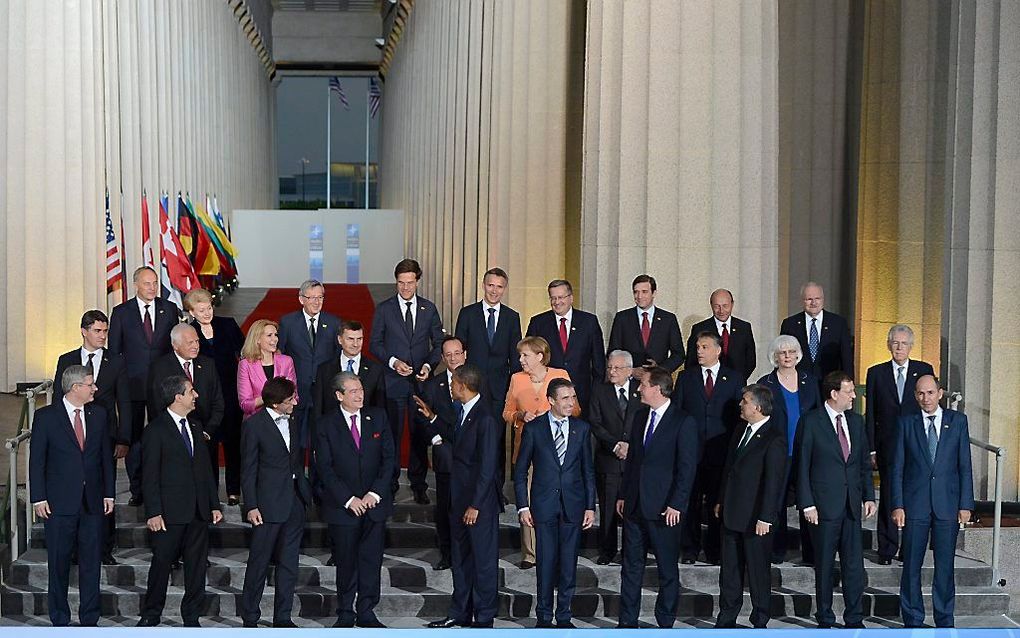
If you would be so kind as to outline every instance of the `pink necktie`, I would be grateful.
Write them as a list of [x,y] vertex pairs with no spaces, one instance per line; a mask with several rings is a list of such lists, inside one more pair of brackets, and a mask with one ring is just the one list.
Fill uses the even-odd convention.
[[849,456],[849,443],[842,424],[843,416],[841,413],[836,416],[836,426],[838,438],[840,445],[843,459],[845,463]]
[[351,433],[356,449],[360,451],[360,446],[361,438],[359,430],[357,423],[357,414],[350,416],[351,422]]

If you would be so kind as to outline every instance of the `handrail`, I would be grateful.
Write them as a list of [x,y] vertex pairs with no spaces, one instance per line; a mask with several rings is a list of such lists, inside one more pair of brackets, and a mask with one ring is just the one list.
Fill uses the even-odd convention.
[[[17,435],[5,441],[5,445],[9,453],[9,484],[8,488],[9,508],[10,548],[12,561],[17,559],[20,553],[20,536],[21,528],[17,514],[17,490],[18,486],[17,473],[18,456],[21,444],[29,440],[36,410],[36,397],[45,392],[48,404],[52,403],[53,381],[47,380],[22,392],[25,398],[25,407]],[[30,448],[29,442],[24,456],[26,497],[25,498],[25,548],[29,546],[32,532],[33,512],[31,501],[31,485],[29,468]]]
[[995,446],[987,442],[971,437],[969,442],[972,446],[980,448],[995,455],[994,502],[992,553],[992,585],[1005,586],[1005,580],[1000,578],[999,565],[1001,524],[1002,512],[1002,465],[1006,450],[1001,447]]

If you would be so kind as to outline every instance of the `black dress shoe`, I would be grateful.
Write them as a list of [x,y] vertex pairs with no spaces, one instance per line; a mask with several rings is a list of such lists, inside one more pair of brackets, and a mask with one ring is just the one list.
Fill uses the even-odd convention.
[[611,563],[611,558],[607,556],[601,555],[596,559],[596,564],[601,565],[607,565]]
[[875,562],[879,565],[891,565],[892,561],[893,560],[889,558],[879,557]]
[[227,502],[228,506],[238,506],[240,503],[240,499],[236,496],[229,496]]
[[736,623],[721,623],[717,622],[714,626],[715,629],[736,629],[737,626]]
[[141,627],[154,627],[160,624],[160,617],[141,617],[136,626]]
[[864,623],[862,622],[857,622],[855,623],[847,623],[845,624],[845,628],[850,629],[864,629],[865,627]]
[[681,563],[685,565],[691,565],[695,564],[696,560],[696,559],[689,557],[685,557],[681,559]]
[[471,628],[493,628],[493,621],[489,621],[487,622],[472,622],[470,625]]
[[355,624],[357,627],[364,628],[385,628],[386,626],[378,620],[378,618],[374,616],[364,619],[359,616]]
[[333,625],[334,628],[351,628],[355,627],[356,617],[353,613],[346,613],[339,615],[337,621]]
[[115,559],[111,553],[106,553],[101,559],[101,563],[104,565],[116,565],[119,563]]
[[550,620],[538,620],[536,624],[536,628],[550,629],[555,627],[554,623]]
[[199,627],[201,626],[198,619],[196,618],[194,619],[186,619],[182,622],[184,627]]
[[171,563],[171,570],[178,570],[182,569],[183,565],[182,561],[179,559],[175,560]]
[[336,566],[336,564],[335,560],[333,556],[330,556],[326,563],[326,566]]
[[422,505],[427,505],[431,504],[431,502],[425,491],[426,490],[415,490],[413,498],[415,503]]
[[831,623],[825,622],[818,622],[817,624],[817,628],[820,629],[831,629],[833,625]]
[[565,621],[557,621],[556,625],[555,625],[557,629],[573,629],[577,628],[570,619]]
[[127,504],[133,507],[141,506],[143,503],[143,498],[140,496],[131,496]]
[[527,570],[531,569],[535,567],[535,563],[530,561],[522,560],[518,567],[523,570]]
[[438,562],[433,565],[433,570],[440,571],[447,570],[451,568],[451,563],[450,559],[443,557]]
[[275,628],[299,628],[292,620],[285,620],[283,621],[275,621],[271,624]]
[[440,620],[429,622],[425,627],[432,628],[443,628],[445,629],[457,627],[464,627],[469,626],[470,623],[461,622],[448,617]]
[[241,625],[245,628],[258,628],[259,626],[257,621],[253,621],[243,620]]

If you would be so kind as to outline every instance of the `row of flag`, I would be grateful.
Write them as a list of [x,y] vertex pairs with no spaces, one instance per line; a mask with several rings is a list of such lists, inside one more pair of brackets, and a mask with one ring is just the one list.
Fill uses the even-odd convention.
[[[218,287],[218,281],[236,285],[237,275],[236,259],[237,251],[230,240],[229,228],[219,209],[215,196],[211,199],[206,195],[204,206],[198,201],[192,201],[189,195],[178,193],[175,199],[175,206],[171,208],[169,193],[162,193],[159,198],[159,263],[156,262],[150,232],[148,198],[143,190],[141,202],[142,264],[154,268],[160,275],[162,296],[183,309],[182,297],[195,288],[205,287],[211,290]],[[119,243],[117,238],[110,211],[109,193],[106,193],[105,214],[108,300],[112,305],[127,298],[126,267],[124,263],[124,233],[122,216]],[[175,208],[176,216],[171,218]]]
[[[372,77],[369,80],[368,100],[370,116],[374,119],[377,114],[381,103],[381,88],[376,78]],[[336,94],[341,104],[345,110],[350,110],[350,105],[342,85],[338,77],[334,76],[329,79],[329,89],[332,93]]]

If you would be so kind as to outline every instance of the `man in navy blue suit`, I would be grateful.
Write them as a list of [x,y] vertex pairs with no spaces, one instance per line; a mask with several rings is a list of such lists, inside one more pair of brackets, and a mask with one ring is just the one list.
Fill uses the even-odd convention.
[[824,292],[821,286],[814,282],[808,282],[801,288],[801,293],[804,312],[793,315],[784,319],[781,325],[780,334],[794,336],[800,343],[804,357],[797,365],[797,369],[812,374],[821,381],[831,372],[842,371],[853,378],[854,369],[853,354],[853,341],[846,318],[824,309]]
[[[577,398],[573,383],[566,379],[553,379],[546,388],[550,409],[524,425],[518,459],[514,471],[514,482],[521,525],[536,528],[537,583],[538,597],[535,610],[538,628],[572,628],[571,604],[576,584],[576,572],[581,530],[592,528],[595,518],[595,495],[594,472],[589,423],[570,416],[576,407]],[[558,589],[555,612],[555,626],[553,622],[553,588]],[[529,495],[528,474],[530,467],[534,470]]]
[[[398,294],[379,303],[375,309],[370,340],[370,353],[387,367],[385,374],[385,387],[388,419],[392,430],[397,462],[393,467],[392,492],[397,493],[400,468],[400,453],[404,425],[411,415],[410,409],[418,384],[424,383],[440,361],[444,332],[438,311],[434,303],[416,294],[422,274],[421,266],[414,259],[404,259],[397,264],[394,271]],[[420,427],[410,418],[410,453],[408,476],[416,504],[429,504],[426,480],[428,465],[427,450],[428,444],[424,427]]]
[[914,343],[914,333],[909,326],[898,324],[889,329],[887,344],[893,359],[868,368],[866,380],[866,426],[872,459],[872,467],[878,470],[880,479],[880,492],[877,524],[879,564],[889,565],[899,549],[898,532],[891,518],[891,463],[898,432],[898,421],[903,416],[917,414],[918,405],[914,397],[915,384],[921,376],[935,374],[930,363],[910,359],[910,353]]
[[573,295],[572,286],[568,280],[558,279],[549,282],[548,291],[551,309],[532,317],[527,328],[527,336],[538,336],[544,338],[550,346],[550,357],[549,366],[566,370],[575,386],[583,416],[587,417],[588,404],[593,386],[605,379],[606,353],[602,330],[595,315],[573,308]]
[[874,515],[876,511],[868,446],[863,419],[851,410],[856,397],[854,382],[846,373],[837,371],[829,374],[823,382],[824,403],[822,407],[805,413],[798,424],[799,447],[795,454],[797,465],[797,505],[812,528],[814,550],[816,615],[819,628],[831,628],[835,620],[832,605],[835,556],[838,550],[844,602],[843,620],[846,628],[863,628],[863,605],[864,575],[861,527],[863,520]]
[[96,626],[100,613],[100,560],[103,547],[104,518],[113,512],[115,491],[113,461],[105,410],[97,405],[89,405],[96,391],[91,368],[73,364],[65,370],[60,380],[64,395],[61,401],[37,410],[32,430],[30,459],[31,497],[36,516],[44,521],[48,568],[48,606],[50,619],[54,626],[68,626],[71,617],[67,598],[72,552],[78,551],[79,620],[83,626]]
[[340,318],[322,310],[325,293],[323,284],[315,280],[307,280],[300,285],[298,300],[303,308],[283,316],[280,320],[278,332],[278,349],[293,359],[297,378],[299,403],[295,408],[293,417],[300,434],[299,440],[302,449],[315,445],[311,437],[310,416],[313,404],[314,386],[318,368],[321,364],[335,359],[340,352],[338,338],[341,322]]
[[920,410],[900,418],[892,460],[891,493],[893,522],[902,530],[903,569],[900,588],[901,614],[906,627],[923,627],[925,612],[921,589],[921,569],[925,550],[931,538],[934,549],[933,613],[936,627],[953,627],[955,598],[954,557],[959,527],[969,522],[974,504],[968,421],[966,416],[954,410],[942,409],[939,405],[943,392],[937,379],[932,375],[923,375],[915,383],[915,397]]
[[[717,502],[729,443],[740,422],[740,402],[742,398],[743,374],[722,365],[720,361],[722,350],[720,336],[714,332],[700,332],[694,344],[698,365],[684,370],[678,379],[674,398],[677,405],[697,422],[702,450],[690,506],[685,518],[681,540],[682,560],[683,564],[694,564],[703,546],[707,563],[718,564],[721,550],[721,531],[719,519],[703,511],[703,507],[712,510]],[[706,524],[706,532],[702,539],[701,526],[703,519]]]
[[179,321],[178,308],[172,303],[158,297],[159,285],[158,277],[154,269],[148,266],[142,266],[134,271],[133,280],[136,290],[136,296],[113,308],[110,315],[108,349],[111,354],[123,356],[128,376],[131,399],[131,411],[130,415],[131,433],[130,447],[125,460],[125,466],[129,477],[131,497],[128,504],[134,506],[142,504],[142,475],[141,442],[145,424],[149,388],[148,384],[150,364],[171,351],[170,331]]
[[698,460],[698,425],[671,398],[673,391],[672,377],[666,369],[654,367],[647,371],[639,387],[642,402],[646,407],[635,413],[630,439],[626,465],[616,506],[617,514],[624,518],[623,564],[621,572],[619,628],[637,628],[646,556],[649,548],[655,557],[658,575],[658,591],[654,612],[659,628],[671,628],[676,620],[680,582],[678,568],[680,523],[688,508]]
[[393,499],[388,490],[396,453],[383,409],[364,407],[364,389],[357,375],[344,371],[334,378],[335,395],[340,404],[340,410],[323,418],[317,431],[316,460],[321,481],[318,487],[322,498],[321,516],[327,524],[337,567],[338,618],[333,627],[383,627],[374,610],[380,599],[382,566],[386,518],[392,511]]
[[[483,299],[461,309],[457,319],[455,333],[461,340],[468,353],[467,362],[480,368],[487,382],[486,392],[493,414],[501,416],[509,384],[510,375],[521,370],[516,346],[522,337],[519,312],[501,303],[508,284],[508,274],[498,266],[487,271],[483,278]],[[505,478],[506,456],[506,428],[500,439],[499,478],[501,485]]]
[[[452,428],[446,428],[441,436],[446,441],[452,441],[453,449],[450,488],[451,492],[450,521],[452,545],[453,594],[447,617],[427,624],[431,628],[450,628],[459,626],[492,627],[497,607],[499,514],[503,510],[496,481],[497,475],[498,434],[502,430],[479,394],[485,380],[476,365],[464,364],[453,373],[451,388],[453,399],[461,404],[461,410]],[[443,422],[437,419],[436,424],[443,426]]]
[[636,376],[641,376],[645,367],[660,366],[673,373],[684,363],[685,353],[682,336],[676,315],[655,305],[657,285],[655,278],[647,274],[640,274],[632,281],[632,290],[635,306],[622,309],[615,315],[610,331],[608,351],[621,350],[629,352],[636,367]]

